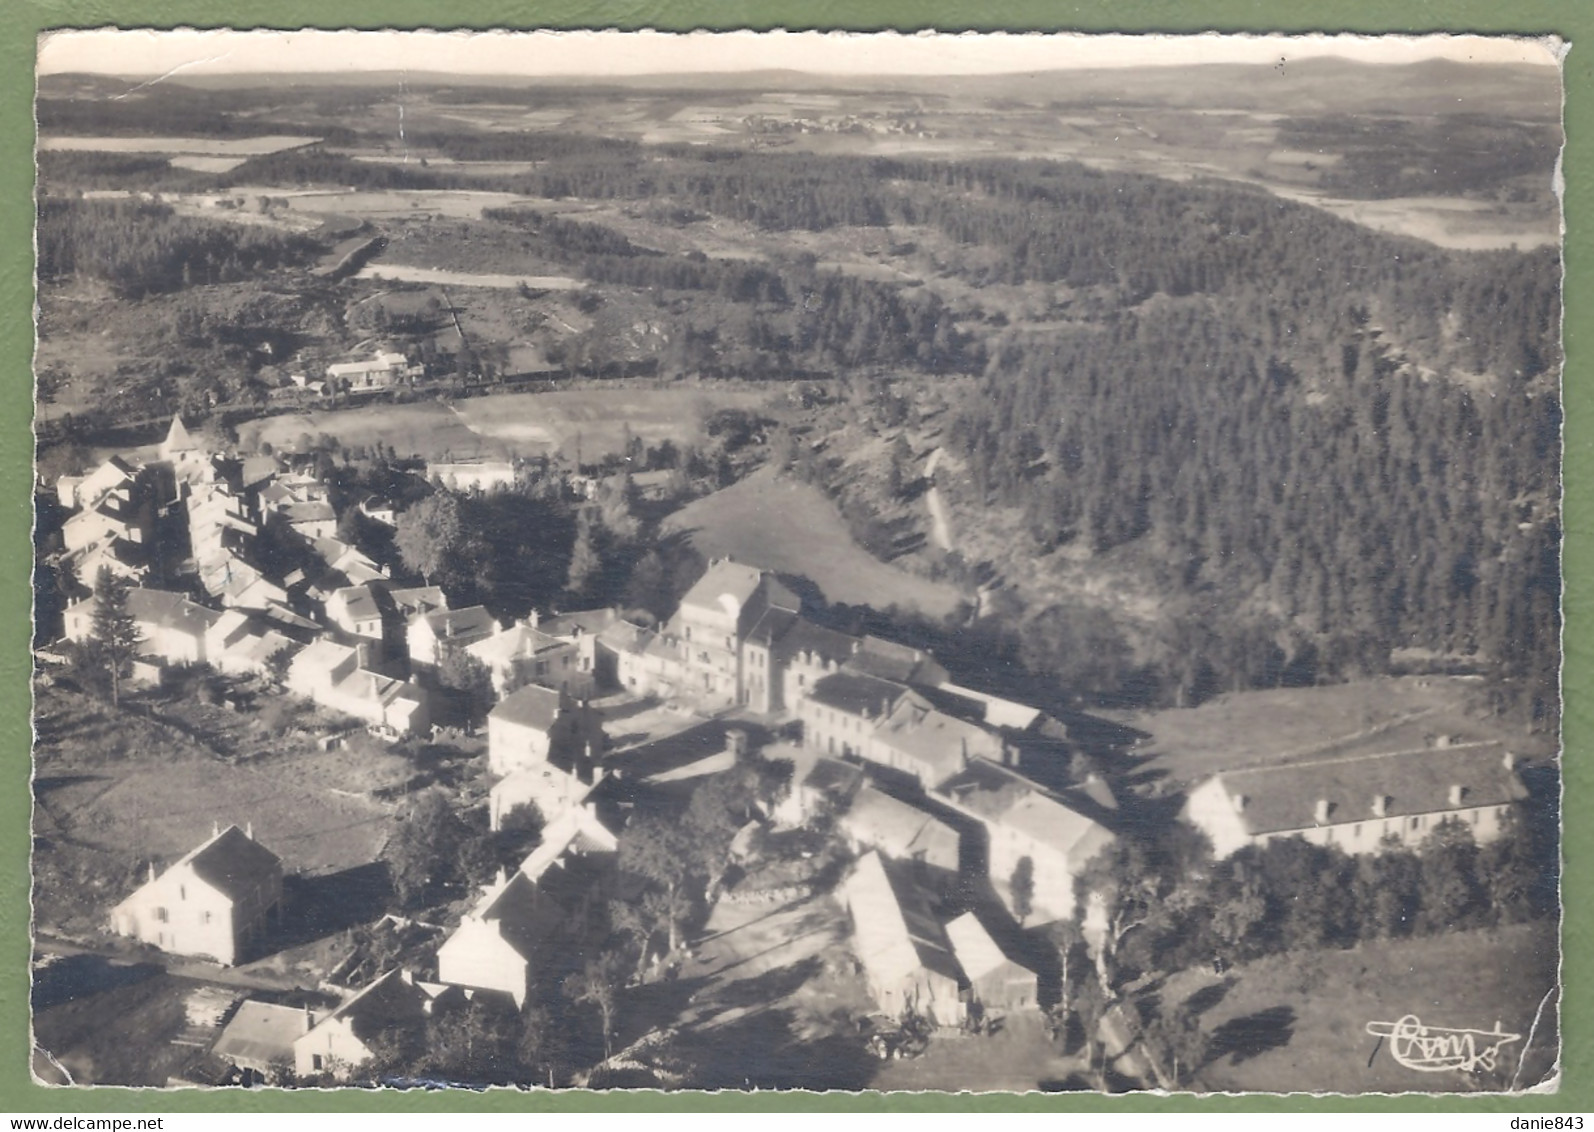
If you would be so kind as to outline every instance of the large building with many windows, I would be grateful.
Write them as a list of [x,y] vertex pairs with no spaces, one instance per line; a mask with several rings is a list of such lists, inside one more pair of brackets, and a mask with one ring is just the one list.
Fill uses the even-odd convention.
[[1388,845],[1416,846],[1443,821],[1455,821],[1469,829],[1480,844],[1498,836],[1527,792],[1517,772],[1516,758],[1497,742],[1444,743],[1416,749],[1219,772],[1190,792],[1185,813],[1190,821],[1210,836],[1217,857],[1227,857],[1244,846],[1297,835],[1317,844],[1336,845],[1348,853],[1378,852]]

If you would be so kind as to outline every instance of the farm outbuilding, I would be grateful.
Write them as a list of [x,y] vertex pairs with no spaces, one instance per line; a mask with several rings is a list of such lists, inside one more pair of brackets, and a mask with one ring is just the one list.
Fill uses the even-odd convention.
[[946,932],[957,960],[965,975],[967,1001],[979,1003],[986,1008],[1004,1011],[1037,1007],[1038,977],[1035,972],[1009,958],[970,911],[946,924]]

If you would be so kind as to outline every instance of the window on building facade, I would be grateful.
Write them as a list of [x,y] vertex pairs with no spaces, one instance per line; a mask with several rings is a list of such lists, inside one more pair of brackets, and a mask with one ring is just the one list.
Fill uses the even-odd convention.
[[162,907],[158,907],[154,909],[154,917],[157,922],[168,922],[168,913],[166,908]]

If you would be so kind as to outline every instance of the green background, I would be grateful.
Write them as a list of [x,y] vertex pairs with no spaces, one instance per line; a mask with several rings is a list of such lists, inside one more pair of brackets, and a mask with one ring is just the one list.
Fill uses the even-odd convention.
[[[1594,824],[1579,820],[1590,800],[1590,769],[1582,765],[1594,731],[1591,607],[1594,596],[1594,383],[1582,370],[1594,352],[1594,255],[1589,226],[1594,167],[1594,5],[1586,0],[1311,0],[1095,0],[1089,3],[1048,3],[1041,0],[891,0],[628,3],[624,0],[451,4],[438,0],[0,0],[0,127],[6,140],[0,165],[0,390],[0,481],[14,486],[0,493],[0,760],[0,954],[0,1111],[42,1115],[68,1112],[655,1111],[719,1110],[895,1111],[1353,1111],[1594,1112],[1589,988],[1594,942],[1585,861],[1594,843]],[[139,27],[657,28],[661,30],[790,28],[1178,32],[1463,32],[1561,36],[1575,46],[1566,59],[1566,149],[1565,610],[1566,766],[1563,1084],[1559,1095],[1519,1097],[1103,1097],[1086,1095],[516,1093],[403,1095],[353,1091],[318,1093],[45,1088],[31,1083],[28,1070],[29,677],[32,442],[32,103],[35,35],[43,29],[108,26]]]

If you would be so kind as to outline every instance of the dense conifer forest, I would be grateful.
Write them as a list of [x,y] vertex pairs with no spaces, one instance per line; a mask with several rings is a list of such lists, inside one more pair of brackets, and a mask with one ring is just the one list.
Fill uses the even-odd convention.
[[[528,207],[488,209],[480,220],[536,262],[557,264],[594,284],[654,296],[668,330],[663,369],[712,376],[973,377],[976,390],[952,395],[946,446],[966,470],[974,505],[1021,509],[1034,543],[1013,553],[1134,554],[1155,564],[1174,600],[1149,675],[1156,699],[1184,702],[1220,689],[1386,672],[1393,649],[1418,650],[1497,675],[1508,698],[1545,720],[1553,713],[1559,657],[1560,262],[1554,250],[1463,252],[1374,231],[1248,185],[1117,173],[1047,160],[932,160],[660,146],[548,133],[440,134],[410,139],[456,161],[530,161],[517,173],[360,161],[319,146],[254,158],[212,182],[217,186],[351,186],[374,189],[493,189],[553,200],[620,202],[693,221],[713,216],[770,232],[823,232],[844,227],[932,233],[936,279],[894,283],[848,277],[787,253],[753,261],[661,254],[608,228]],[[180,219],[158,204],[46,200],[40,204],[39,269],[45,280],[84,271],[132,296],[307,262],[311,239]],[[991,286],[1048,286],[1056,315],[1043,326],[1010,327],[979,296]],[[98,181],[123,174],[159,189],[161,173],[148,158],[50,155],[45,169]],[[1046,610],[1026,610],[1018,623],[1035,629],[1023,652],[1036,665],[1056,663],[1073,638],[1048,643]],[[1335,119],[1299,120],[1288,127],[1302,145],[1344,126]],[[1382,194],[1378,162],[1337,171]],[[1451,130],[1480,145],[1499,131],[1467,119]],[[602,374],[604,357],[572,359]],[[1419,130],[1411,145],[1442,142]]]

